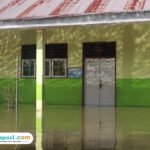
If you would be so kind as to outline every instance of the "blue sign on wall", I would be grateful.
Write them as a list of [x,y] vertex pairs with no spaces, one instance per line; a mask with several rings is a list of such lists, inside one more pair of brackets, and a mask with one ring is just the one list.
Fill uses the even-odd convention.
[[80,68],[68,68],[68,77],[71,78],[81,78],[82,76],[82,69]]

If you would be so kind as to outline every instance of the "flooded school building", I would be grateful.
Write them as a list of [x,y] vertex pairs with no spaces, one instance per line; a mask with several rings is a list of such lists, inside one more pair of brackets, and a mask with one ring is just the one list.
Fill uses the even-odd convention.
[[[18,104],[35,104],[38,111],[36,115],[41,117],[42,113],[42,105],[59,106],[63,105],[82,106],[110,106],[114,107],[125,106],[141,106],[150,106],[150,46],[149,42],[150,36],[150,0],[116,0],[44,0],[4,0],[0,2],[0,89],[14,82],[14,88],[17,89]],[[5,98],[1,92],[0,103],[5,102]]]

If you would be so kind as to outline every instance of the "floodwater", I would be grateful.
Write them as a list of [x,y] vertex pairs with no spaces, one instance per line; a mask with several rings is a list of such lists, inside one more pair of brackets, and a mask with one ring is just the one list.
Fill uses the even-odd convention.
[[[150,150],[150,120],[149,118],[150,114],[150,108],[146,107],[121,107],[117,108],[109,107],[84,107],[84,108],[77,106],[44,106],[43,119],[43,134],[39,137],[42,142],[43,150]],[[31,105],[20,105],[18,111],[17,120],[15,110],[7,110],[6,105],[0,105],[0,132],[29,132],[33,134],[34,138],[33,144],[27,145],[0,145],[0,150],[36,150],[40,150],[40,148],[35,146],[35,110],[35,106]]]

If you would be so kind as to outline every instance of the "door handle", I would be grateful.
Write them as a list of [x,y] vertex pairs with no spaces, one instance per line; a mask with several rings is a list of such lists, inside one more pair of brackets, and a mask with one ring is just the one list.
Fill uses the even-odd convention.
[[99,83],[99,88],[102,88],[102,83]]

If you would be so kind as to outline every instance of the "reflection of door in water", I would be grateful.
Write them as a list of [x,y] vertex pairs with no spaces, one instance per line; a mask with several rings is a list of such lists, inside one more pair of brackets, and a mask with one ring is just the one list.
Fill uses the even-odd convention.
[[84,93],[85,105],[91,105],[110,106],[114,106],[115,104],[115,59],[113,58],[89,58],[85,59],[85,65],[84,70],[85,68],[84,75],[85,73],[84,82]]
[[116,141],[115,124],[115,107],[100,107],[102,108],[97,107],[93,107],[85,106],[84,109],[84,113],[83,122],[84,120],[83,127],[83,146],[85,150],[114,150],[116,145]]

